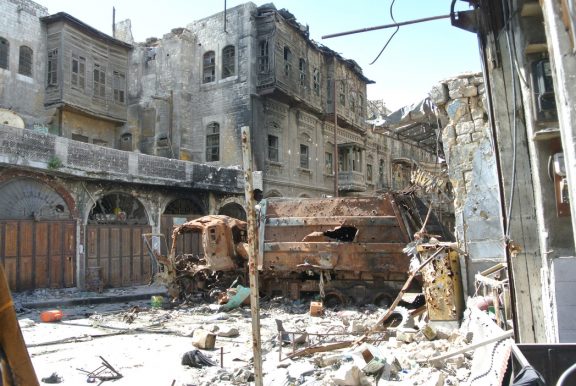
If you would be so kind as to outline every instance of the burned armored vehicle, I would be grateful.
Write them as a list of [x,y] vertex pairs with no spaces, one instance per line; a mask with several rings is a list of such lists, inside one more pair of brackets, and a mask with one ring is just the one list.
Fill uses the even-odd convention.
[[[417,232],[421,232],[428,210],[417,198],[410,194],[387,194],[377,197],[337,198],[278,198],[261,200],[258,212],[258,254],[257,258],[261,294],[297,299],[306,294],[320,295],[327,306],[352,302],[357,304],[372,303],[383,305],[390,304],[406,280],[410,259],[403,250]],[[226,288],[235,281],[245,284],[248,276],[247,265],[246,222],[225,216],[206,216],[173,228],[171,253],[166,257],[157,256],[159,267],[158,279],[170,287],[172,296],[184,297],[200,292],[211,295]],[[425,232],[440,238],[449,237],[432,214],[427,222]]]

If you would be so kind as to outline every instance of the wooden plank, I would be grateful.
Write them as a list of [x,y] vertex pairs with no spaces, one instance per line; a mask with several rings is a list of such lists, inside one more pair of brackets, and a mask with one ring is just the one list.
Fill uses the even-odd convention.
[[110,255],[109,247],[110,237],[110,232],[109,228],[105,227],[98,227],[99,234],[98,237],[98,252],[100,259],[104,258],[108,258]]
[[6,257],[16,257],[18,252],[18,221],[8,221],[5,226],[5,239],[6,243],[4,252]]
[[131,241],[132,232],[131,228],[127,227],[123,227],[121,230],[121,244],[120,244],[122,264],[122,285],[127,286],[131,285],[133,281],[132,276],[133,275],[132,268],[132,239]]
[[34,288],[46,288],[49,282],[48,267],[48,247],[49,227],[49,223],[45,222],[40,222],[36,224],[34,246],[35,253],[34,272]]
[[115,256],[110,258],[110,280],[109,285],[113,287],[120,287],[122,283],[121,270],[121,261],[120,257]]
[[12,292],[17,290],[17,267],[18,261],[16,257],[8,257],[4,259],[4,264],[5,272],[8,282],[10,288]]
[[34,289],[33,270],[34,270],[33,257],[31,256],[20,256],[18,259],[19,270],[18,271],[18,281],[17,285],[18,291],[25,290],[29,290]]

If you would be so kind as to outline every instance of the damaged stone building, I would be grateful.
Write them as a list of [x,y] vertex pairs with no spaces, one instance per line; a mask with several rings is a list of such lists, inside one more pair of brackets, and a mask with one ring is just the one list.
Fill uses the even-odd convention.
[[267,197],[315,197],[337,195],[368,195],[409,184],[406,172],[392,173],[397,162],[434,161],[436,153],[411,141],[398,141],[374,132],[366,122],[366,85],[371,83],[356,63],[311,40],[306,29],[288,11],[247,3],[173,30],[161,39],[151,38],[144,43],[133,42],[129,20],[118,23],[111,37],[62,12],[50,15],[46,8],[29,0],[1,0],[0,7],[4,22],[0,28],[0,100],[1,166],[0,255],[14,290],[50,287],[90,287],[94,279],[112,287],[148,283],[152,266],[141,236],[147,232],[170,234],[173,225],[206,214],[224,214],[245,219],[240,127],[251,127],[255,169],[263,172],[262,194]]
[[[576,86],[573,75],[576,68],[575,49],[576,15],[573,2],[567,1],[468,1],[474,9],[452,16],[452,24],[478,35],[483,66],[483,78],[480,97],[465,94],[479,82],[475,77],[463,77],[445,82],[434,89],[431,96],[443,109],[449,122],[443,133],[445,147],[456,199],[456,231],[461,245],[465,245],[471,259],[502,261],[508,263],[515,316],[515,332],[518,342],[574,342],[576,329],[574,325],[575,306],[574,299],[576,209],[571,203],[575,196],[574,172],[576,163],[574,141]],[[454,90],[463,91],[460,95],[452,94]]]

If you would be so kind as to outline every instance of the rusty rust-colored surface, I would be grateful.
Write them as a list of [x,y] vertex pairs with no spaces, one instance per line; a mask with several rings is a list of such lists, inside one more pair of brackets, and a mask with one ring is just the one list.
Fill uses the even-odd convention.
[[[438,258],[434,260],[427,266],[422,269],[424,285],[423,286],[429,317],[431,321],[457,321],[461,318],[463,310],[462,287],[458,252],[452,249],[447,249],[447,253],[442,253]],[[421,254],[424,258],[437,250],[434,246],[423,246]]]

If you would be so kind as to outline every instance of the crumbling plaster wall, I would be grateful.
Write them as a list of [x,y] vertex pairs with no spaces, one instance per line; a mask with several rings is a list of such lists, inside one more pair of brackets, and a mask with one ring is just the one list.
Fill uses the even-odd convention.
[[488,116],[486,112],[485,91],[482,74],[464,74],[441,82],[430,91],[430,98],[438,107],[445,125],[442,134],[443,145],[454,194],[455,226],[455,235],[461,248],[468,253],[467,270],[468,290],[473,292],[474,274],[498,262],[505,261],[504,236],[498,186],[498,178],[495,154],[491,139]]
[[[23,0],[0,0],[0,36],[8,41],[9,46],[8,69],[0,68],[0,107],[13,111],[22,117],[27,128],[31,128],[37,125],[45,127],[49,118],[44,110],[44,95],[46,50],[45,27],[38,18],[48,15],[47,9],[31,1]],[[18,73],[19,65],[19,50],[21,46],[27,46],[33,50],[32,65],[32,76],[26,76]]]

